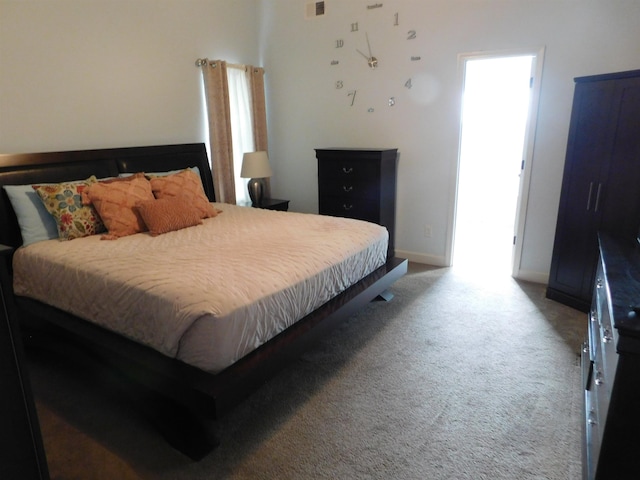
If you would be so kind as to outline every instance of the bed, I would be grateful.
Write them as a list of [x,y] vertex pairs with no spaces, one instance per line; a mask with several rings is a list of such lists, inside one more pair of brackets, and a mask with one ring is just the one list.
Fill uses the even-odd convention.
[[[354,220],[266,210],[216,203],[212,178],[204,143],[31,154],[0,155],[0,185],[5,186],[0,197],[0,267],[3,292],[11,292],[9,312],[19,320],[25,329],[45,343],[62,341],[77,346],[77,352],[88,353],[162,399],[161,431],[170,444],[195,460],[203,457],[217,444],[208,426],[309,346],[315,338],[375,298],[388,298],[388,288],[406,272],[407,260],[386,257],[386,230],[376,225]],[[210,211],[189,227],[160,232],[113,235],[117,227],[65,241],[50,237],[33,239],[25,227],[24,216],[14,197],[17,187],[83,180],[135,184],[149,181],[155,186],[184,175],[196,179]],[[98,191],[98,187],[89,186],[88,195]]]

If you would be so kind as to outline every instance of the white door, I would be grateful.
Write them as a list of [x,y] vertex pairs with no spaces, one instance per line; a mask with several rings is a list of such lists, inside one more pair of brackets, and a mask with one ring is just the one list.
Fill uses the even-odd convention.
[[489,269],[494,273],[518,276],[526,212],[538,93],[543,50],[517,51],[460,55],[462,107],[458,159],[456,174],[455,197],[452,202],[447,256],[448,264],[466,268],[478,268],[485,272]]

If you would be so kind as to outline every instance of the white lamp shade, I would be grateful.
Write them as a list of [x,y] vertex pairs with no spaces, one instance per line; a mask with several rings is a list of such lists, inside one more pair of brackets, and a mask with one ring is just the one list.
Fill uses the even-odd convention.
[[264,178],[272,176],[272,171],[269,162],[268,156],[266,151],[260,151],[256,152],[250,152],[244,153],[242,167],[240,176],[243,178]]

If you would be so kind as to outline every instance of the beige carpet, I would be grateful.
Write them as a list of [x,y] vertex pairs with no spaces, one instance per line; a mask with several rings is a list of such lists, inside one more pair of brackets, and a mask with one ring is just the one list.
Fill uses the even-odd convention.
[[372,303],[253,395],[217,425],[222,446],[196,464],[169,447],[125,401],[46,354],[31,355],[29,361],[52,479],[415,479],[552,479],[577,479],[581,476],[579,347],[586,330],[586,315],[544,298],[544,286],[513,281],[509,276],[474,275],[453,269],[436,269],[411,264],[409,273],[394,286],[394,301]]

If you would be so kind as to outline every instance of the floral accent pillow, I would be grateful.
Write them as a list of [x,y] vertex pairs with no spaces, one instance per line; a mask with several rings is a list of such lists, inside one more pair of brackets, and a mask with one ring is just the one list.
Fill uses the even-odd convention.
[[86,180],[74,182],[66,182],[55,184],[31,185],[43,203],[48,212],[52,215],[56,223],[59,240],[70,240],[100,233],[106,231],[104,224],[94,207],[90,205],[82,205],[82,191],[97,181],[96,176],[92,176]]

